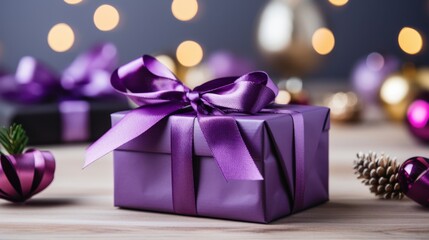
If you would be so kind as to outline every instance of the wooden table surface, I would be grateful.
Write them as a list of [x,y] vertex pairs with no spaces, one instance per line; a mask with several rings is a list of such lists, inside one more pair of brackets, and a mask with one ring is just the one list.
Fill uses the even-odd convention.
[[320,206],[283,219],[267,225],[221,220],[180,216],[118,209],[112,206],[113,180],[111,154],[85,170],[81,170],[85,145],[61,146],[46,146],[42,148],[52,150],[57,159],[57,167],[56,178],[50,187],[25,204],[19,205],[1,201],[0,206],[0,239],[18,239],[100,238],[178,239],[248,239],[323,238],[327,239],[376,238],[429,239],[429,210],[419,206],[410,200],[394,201],[378,200],[370,194],[368,189],[353,176],[352,161],[357,151],[364,150],[383,151],[399,157],[402,161],[414,155],[428,155],[428,147],[417,144],[408,134],[403,126],[391,124],[371,123],[373,124],[347,126],[333,125],[331,132],[330,185],[330,201]]

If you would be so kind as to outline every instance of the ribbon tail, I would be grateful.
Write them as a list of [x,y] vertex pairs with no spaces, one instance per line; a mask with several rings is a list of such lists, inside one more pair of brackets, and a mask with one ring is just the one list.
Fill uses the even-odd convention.
[[236,121],[234,118],[227,116],[206,116],[200,115],[198,118],[201,129],[214,157],[220,168],[226,180],[264,180],[254,161],[241,135]]
[[168,102],[154,105],[143,106],[139,108],[135,109],[130,112],[121,120],[116,124],[98,140],[90,146],[88,148],[86,152],[84,168],[105,155],[124,144],[132,140],[145,132],[165,117],[174,112],[182,108],[184,104],[179,102],[177,103]]

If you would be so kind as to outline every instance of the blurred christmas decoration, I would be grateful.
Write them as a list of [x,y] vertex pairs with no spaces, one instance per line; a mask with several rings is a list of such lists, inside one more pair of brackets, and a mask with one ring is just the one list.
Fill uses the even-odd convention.
[[415,75],[416,82],[420,88],[420,89],[425,91],[429,91],[429,67],[421,67],[416,70],[416,77]]
[[55,100],[94,98],[119,97],[110,85],[110,75],[116,66],[118,57],[116,48],[113,44],[107,43],[103,43],[95,46],[77,57],[72,63],[60,76],[46,65],[33,57],[27,56],[22,58],[19,63],[15,74],[10,74],[0,78],[0,98],[9,101],[23,103],[32,103],[47,102]]
[[415,71],[414,67],[406,66],[402,72],[393,74],[386,78],[382,85],[380,89],[380,98],[384,108],[390,119],[397,121],[403,121],[406,114],[407,108],[416,95],[416,88]]
[[326,97],[324,101],[324,105],[330,108],[330,115],[332,120],[338,122],[355,122],[359,120],[361,116],[362,107],[360,102],[356,94],[352,92],[337,92]]
[[203,83],[208,79],[220,78],[230,76],[239,76],[254,70],[254,63],[250,60],[225,50],[221,50],[212,53],[203,61],[195,66],[189,67],[184,65],[175,57],[170,54],[160,54],[155,56],[158,60],[169,68],[179,79],[183,79],[184,83],[191,89]]
[[10,127],[0,129],[0,143],[3,148],[8,154],[4,153],[0,153],[0,198],[13,202],[23,202],[45,189],[53,181],[55,169],[55,160],[52,154],[47,151],[40,151],[35,149],[31,149],[24,152],[28,139],[24,130],[21,125],[14,124]]
[[118,54],[116,46],[110,43],[105,43],[96,45],[87,51],[80,54],[63,73],[61,79],[61,84],[64,89],[69,92],[75,97],[79,98],[84,97],[96,97],[112,95],[114,91],[110,83],[110,76],[118,62]]
[[401,186],[398,182],[398,172],[399,166],[396,159],[383,154],[379,155],[373,152],[366,154],[359,152],[357,155],[357,160],[354,161],[354,166],[355,172],[358,176],[358,179],[362,179],[362,183],[370,187],[370,192],[381,198],[388,199],[403,199],[403,194],[401,190]]
[[400,186],[402,190],[406,196],[412,199],[416,202],[424,206],[429,207],[429,159],[422,157],[412,157],[404,162],[399,169],[398,178]]
[[0,77],[0,98],[10,101],[26,103],[49,101],[56,98],[56,96],[59,92],[60,87],[59,80],[59,76],[56,75],[53,70],[46,66],[45,64],[30,56],[25,56],[19,62],[15,74],[10,74]]
[[[263,53],[271,65],[275,67],[285,76],[301,76],[313,69],[317,65],[319,56],[313,48],[312,42],[314,42],[313,35],[317,30],[324,27],[325,23],[321,13],[316,6],[313,1],[309,0],[295,1],[297,0],[271,0],[264,9],[260,18],[257,34],[258,43]],[[331,44],[327,41],[321,41],[317,40],[317,42],[325,46]]]
[[309,94],[303,88],[303,81],[299,78],[295,77],[291,77],[291,78],[283,80],[280,80],[278,84],[279,92],[275,100],[276,103],[281,104],[295,104],[306,105],[310,103]]
[[366,105],[375,105],[379,103],[379,97],[378,95],[382,84],[386,77],[398,70],[399,66],[399,60],[392,56],[385,56],[375,52],[374,52],[369,54],[364,58],[358,61],[353,68],[351,76],[353,91],[355,91],[362,103]]
[[429,143],[429,92],[425,91],[426,92],[420,94],[410,105],[407,110],[406,121],[408,128],[412,135],[423,142]]

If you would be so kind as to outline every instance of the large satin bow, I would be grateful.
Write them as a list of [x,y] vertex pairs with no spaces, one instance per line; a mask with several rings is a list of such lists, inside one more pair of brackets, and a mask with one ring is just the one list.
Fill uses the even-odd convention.
[[[215,79],[191,90],[181,83],[171,71],[151,56],[146,55],[121,67],[114,72],[111,79],[111,83],[116,90],[130,98],[140,107],[131,111],[102,137],[87,149],[85,167],[97,159],[135,138],[145,132],[165,117],[177,111],[185,108],[192,109],[195,113],[204,136],[224,176],[228,180],[236,179],[245,180],[261,180],[262,177],[240,133],[239,128],[234,118],[225,114],[230,112],[253,114],[258,112],[274,100],[278,90],[275,85],[265,72],[252,72],[239,77],[231,77]],[[192,150],[183,150],[181,145],[173,144],[172,148],[172,153],[192,154]],[[172,143],[180,141],[184,134],[172,134]],[[183,132],[190,131],[183,128],[175,132]]]

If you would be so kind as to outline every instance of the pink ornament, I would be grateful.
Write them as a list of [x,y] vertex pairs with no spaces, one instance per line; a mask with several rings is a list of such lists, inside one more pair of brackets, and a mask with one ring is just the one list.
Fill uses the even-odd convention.
[[45,189],[53,181],[55,169],[55,161],[53,155],[47,151],[42,151],[31,149],[21,154],[6,155],[2,154],[0,156],[0,198],[13,202],[23,202]]
[[406,121],[410,131],[416,138],[424,142],[429,142],[429,103],[424,97],[420,97],[413,101],[408,108],[407,112]]
[[406,196],[412,199],[418,203],[424,206],[429,207],[429,159],[422,157],[412,157],[404,162],[401,166],[398,172],[398,180],[400,184],[402,190]]

